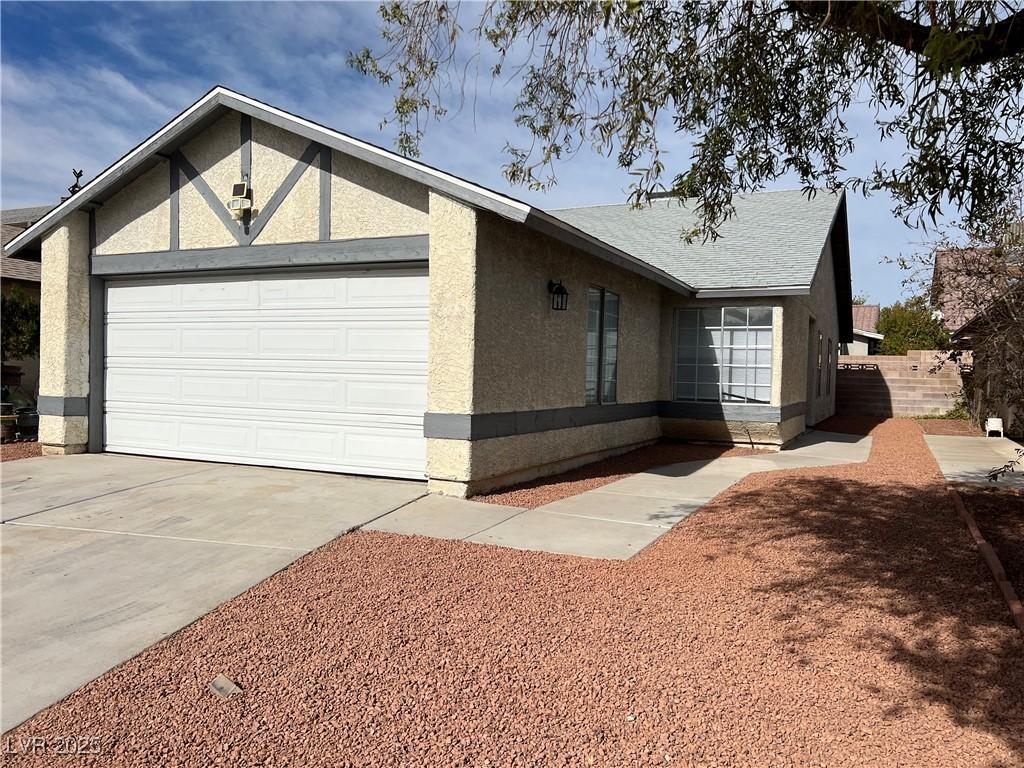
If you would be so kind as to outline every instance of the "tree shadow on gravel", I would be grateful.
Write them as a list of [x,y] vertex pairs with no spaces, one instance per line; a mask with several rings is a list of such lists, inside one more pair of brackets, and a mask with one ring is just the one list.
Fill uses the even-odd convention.
[[721,549],[757,562],[783,542],[795,556],[781,576],[777,567],[766,567],[757,591],[790,598],[790,605],[772,619],[793,626],[785,635],[798,654],[813,656],[815,639],[836,630],[855,638],[855,650],[887,659],[910,673],[918,685],[910,695],[894,695],[885,717],[895,718],[908,709],[927,704],[942,706],[959,725],[988,732],[1024,757],[1024,643],[984,563],[941,485],[887,483],[804,475],[794,475],[749,489],[739,486],[722,502],[742,514],[714,517],[714,503],[701,512],[710,516],[704,535],[721,539]]

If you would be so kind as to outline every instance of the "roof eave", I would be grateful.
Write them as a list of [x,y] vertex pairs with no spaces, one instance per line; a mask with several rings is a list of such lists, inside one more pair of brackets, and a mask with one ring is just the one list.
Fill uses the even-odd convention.
[[726,287],[697,289],[695,298],[721,298],[768,297],[798,295],[809,295],[811,290],[810,285],[797,285]]

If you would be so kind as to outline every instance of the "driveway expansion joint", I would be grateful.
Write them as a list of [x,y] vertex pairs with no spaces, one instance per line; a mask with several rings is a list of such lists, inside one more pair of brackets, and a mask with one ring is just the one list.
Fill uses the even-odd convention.
[[243,542],[236,542],[189,537],[184,537],[105,529],[80,527],[40,523],[7,521],[3,524],[19,527],[39,528],[109,535],[128,536],[195,543],[246,547],[273,550],[278,550],[301,553],[308,553],[310,549]]
[[162,483],[208,472],[214,471],[217,467],[210,467],[177,475],[161,478],[132,486],[120,488],[110,491],[59,504],[5,520],[4,525],[33,516],[65,508],[95,500]]

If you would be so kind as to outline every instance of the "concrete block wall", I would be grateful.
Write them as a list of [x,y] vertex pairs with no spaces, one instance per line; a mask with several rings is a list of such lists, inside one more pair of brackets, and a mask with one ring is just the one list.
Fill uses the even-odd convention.
[[[952,408],[963,383],[957,366],[948,362],[937,368],[938,362],[944,358],[944,354],[933,350],[911,350],[904,356],[839,356],[837,376],[837,414],[847,416],[906,416],[941,415]],[[855,369],[844,369],[844,365],[860,366]]]

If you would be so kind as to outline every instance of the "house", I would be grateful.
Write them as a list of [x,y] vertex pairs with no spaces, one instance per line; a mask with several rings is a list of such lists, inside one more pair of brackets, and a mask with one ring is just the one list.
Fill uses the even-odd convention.
[[853,337],[851,342],[840,344],[840,355],[873,355],[878,354],[881,341],[885,336],[877,332],[877,325],[880,314],[880,305],[853,304],[852,307]]
[[562,470],[668,436],[780,446],[834,412],[835,344],[853,339],[845,196],[776,191],[743,197],[718,240],[689,244],[679,236],[694,220],[693,208],[668,199],[639,212],[622,205],[545,211],[218,86],[10,243],[12,254],[39,247],[44,278],[40,439],[48,452],[108,451],[423,479],[432,491],[462,496]]
[[[40,296],[40,265],[38,260],[17,259],[9,258],[6,254],[7,243],[37,221],[54,206],[41,206],[0,211],[3,253],[0,257],[0,292],[5,297],[16,291],[21,291],[38,301]],[[11,397],[19,402],[34,404],[38,385],[39,364],[38,355],[34,358],[11,360],[3,360],[3,385],[11,392]]]

